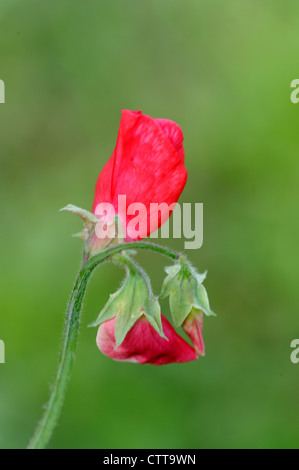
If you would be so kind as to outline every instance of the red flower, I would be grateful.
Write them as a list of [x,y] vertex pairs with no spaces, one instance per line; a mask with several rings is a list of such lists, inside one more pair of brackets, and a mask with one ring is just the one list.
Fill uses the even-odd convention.
[[[184,165],[183,134],[181,128],[173,121],[162,119],[154,119],[141,113],[127,110],[123,110],[115,149],[111,157],[101,172],[97,181],[92,211],[95,213],[99,203],[109,203],[113,205],[115,213],[119,215],[123,228],[128,226],[130,220],[134,219],[136,212],[127,216],[127,209],[131,204],[142,203],[147,209],[147,220],[140,221],[146,225],[142,236],[131,236],[127,234],[125,241],[144,238],[151,233],[150,220],[150,203],[158,204],[165,203],[169,206],[176,203],[185,185],[187,178],[187,172]],[[158,226],[162,225],[168,218],[170,214],[166,208],[158,216]],[[118,195],[126,195],[126,207],[118,207]]]
[[[173,121],[161,119],[154,119],[139,112],[123,110],[115,149],[111,157],[101,172],[97,181],[92,211],[97,215],[97,206],[101,203],[110,203],[118,215],[123,229],[126,229],[125,241],[143,239],[164,223],[169,217],[173,209],[169,211],[168,207],[177,202],[187,180],[187,172],[184,165],[183,134],[181,128]],[[104,354],[116,360],[160,365],[173,362],[185,362],[197,359],[197,355],[194,349],[177,334],[166,318],[162,316],[162,324],[164,333],[168,340],[162,338],[145,317],[141,316],[129,331],[121,344],[116,349],[115,330],[115,317],[101,324],[98,330],[97,345]],[[128,213],[129,206],[141,202],[146,209],[145,217],[139,220],[139,224],[144,225],[143,235],[131,236],[127,228],[136,215],[135,211]],[[149,206],[153,204],[165,204],[158,216],[157,225],[154,230],[151,225],[152,213]],[[119,207],[119,196],[126,196],[126,201],[124,206]]]
[[97,339],[97,344],[102,353],[114,360],[132,362],[143,364],[147,363],[157,365],[192,361],[198,358],[196,353],[192,347],[183,339],[177,334],[166,318],[162,314],[162,324],[164,333],[168,339],[168,341],[160,336],[154,328],[153,328],[145,317],[140,318],[131,329],[120,346],[114,349],[116,345],[114,331],[115,317],[101,324],[98,330]]

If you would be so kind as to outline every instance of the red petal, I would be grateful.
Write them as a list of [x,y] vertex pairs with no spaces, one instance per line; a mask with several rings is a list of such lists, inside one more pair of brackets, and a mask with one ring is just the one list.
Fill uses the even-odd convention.
[[204,356],[205,354],[205,348],[203,336],[203,313],[198,314],[190,314],[184,322],[182,326],[192,341],[195,350],[199,355]]
[[162,129],[166,136],[171,142],[180,155],[182,162],[184,162],[183,136],[183,134],[181,128],[174,122],[170,120],[164,119],[155,119],[155,121],[160,127]]
[[193,348],[175,332],[168,320],[162,314],[162,323],[164,333],[168,339],[168,341],[161,337],[144,316],[138,320],[129,332],[120,346],[115,349],[115,340],[114,331],[115,317],[103,323],[99,328],[97,336],[97,344],[101,352],[113,359],[119,361],[136,362],[141,364],[148,363],[156,365],[161,365],[171,363],[186,362],[194,360],[198,358]]
[[[184,165],[183,135],[179,126],[171,120],[155,119],[140,113],[124,110],[122,113],[116,147],[110,159],[102,171],[97,181],[93,206],[93,213],[100,202],[111,202],[118,214],[118,195],[127,195],[127,207],[134,203],[141,203],[145,205],[148,211],[147,230],[147,235],[150,234],[150,218],[149,209],[150,203],[164,203],[168,205],[176,203],[185,185],[187,178],[187,172]],[[167,220],[169,214],[165,212],[159,218],[159,226]],[[127,216],[127,223],[135,217]]]

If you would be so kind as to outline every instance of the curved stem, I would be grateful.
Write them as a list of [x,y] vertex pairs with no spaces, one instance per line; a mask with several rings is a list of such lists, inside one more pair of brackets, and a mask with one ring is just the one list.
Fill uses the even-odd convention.
[[27,448],[30,449],[40,449],[45,448],[50,439],[58,419],[60,415],[68,383],[74,357],[79,327],[81,306],[89,278],[95,268],[110,257],[115,254],[124,250],[135,249],[139,249],[150,250],[164,255],[174,260],[178,259],[180,255],[176,252],[158,245],[147,242],[130,242],[117,245],[102,251],[91,258],[84,264],[79,273],[75,283],[67,309],[65,326],[61,351],[56,375],[51,390],[49,399],[42,417]]
[[87,261],[85,266],[90,266],[99,264],[103,259],[113,255],[124,250],[130,250],[130,249],[134,250],[139,249],[144,250],[148,250],[156,252],[174,260],[179,259],[181,255],[177,252],[168,248],[153,243],[147,242],[129,242],[127,243],[123,243],[104,250],[95,255]]

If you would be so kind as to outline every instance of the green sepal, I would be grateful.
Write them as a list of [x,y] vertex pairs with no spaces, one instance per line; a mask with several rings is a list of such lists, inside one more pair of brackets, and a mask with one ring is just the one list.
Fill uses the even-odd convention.
[[97,229],[96,231],[97,225],[102,223],[100,219],[96,215],[89,211],[69,203],[68,205],[59,211],[66,211],[80,216],[84,223],[84,228],[78,233],[73,234],[73,237],[81,238],[85,242],[84,247],[84,257],[85,261],[102,250],[113,244],[124,242],[124,234],[119,217],[116,213],[115,217],[107,226],[114,226],[114,234],[112,238],[108,237],[98,238]]
[[161,337],[166,338],[163,332],[161,320],[161,309],[158,301],[153,295],[143,277],[138,272],[130,270],[123,284],[118,291],[111,295],[108,301],[100,313],[96,321],[88,326],[98,326],[102,323],[116,316],[115,327],[116,348],[122,343],[127,334],[139,318],[145,316]]
[[182,256],[175,265],[165,268],[167,275],[163,283],[160,298],[164,298],[169,297],[170,309],[175,326],[177,327],[181,326],[193,308],[194,309],[204,312],[206,316],[214,316],[215,314],[210,308],[208,297],[206,290],[202,283],[205,279],[207,273],[198,273],[196,269]]
[[82,208],[76,206],[72,204],[68,204],[68,205],[61,209],[60,208],[60,212],[63,211],[71,212],[72,213],[80,216],[84,223],[85,227],[82,231],[77,234],[75,234],[72,236],[83,238],[81,239],[86,240],[88,237],[90,232],[99,221],[98,217],[94,214],[93,213]]

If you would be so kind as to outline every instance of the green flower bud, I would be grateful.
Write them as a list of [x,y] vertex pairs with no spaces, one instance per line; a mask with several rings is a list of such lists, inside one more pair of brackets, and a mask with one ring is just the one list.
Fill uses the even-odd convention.
[[202,274],[198,273],[194,267],[183,257],[173,266],[165,268],[167,275],[164,281],[160,298],[169,298],[170,309],[174,323],[176,327],[182,326],[193,342],[195,349],[199,354],[204,355],[203,330],[203,314],[210,316],[215,315],[210,308],[208,297],[206,290],[202,284],[206,277],[206,272]]
[[123,284],[118,291],[111,295],[108,301],[100,313],[96,321],[89,326],[98,326],[102,323],[115,317],[115,330],[116,348],[120,346],[127,334],[141,316],[145,316],[150,323],[163,338],[167,339],[163,332],[161,318],[161,310],[158,300],[153,295],[146,273],[138,271],[134,269],[129,269],[128,274]]

